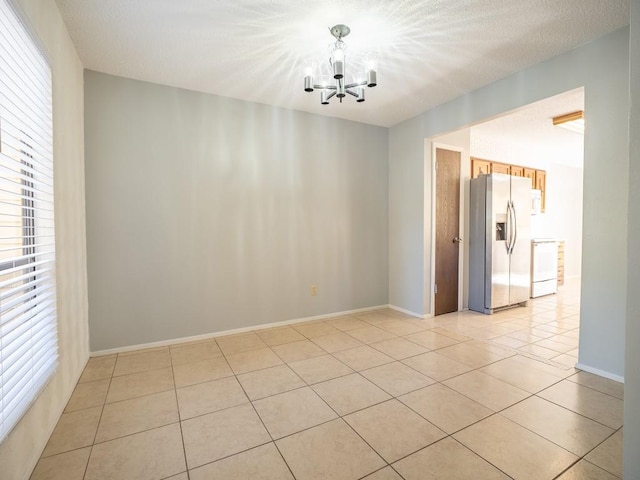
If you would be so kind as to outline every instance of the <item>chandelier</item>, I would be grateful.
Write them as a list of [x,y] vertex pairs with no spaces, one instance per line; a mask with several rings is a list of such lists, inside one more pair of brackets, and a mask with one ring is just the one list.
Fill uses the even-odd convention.
[[309,66],[305,69],[304,88],[305,92],[312,92],[316,89],[320,90],[320,94],[321,104],[325,105],[329,104],[329,100],[335,96],[340,99],[340,103],[347,94],[354,96],[357,102],[365,102],[365,91],[364,87],[375,87],[377,84],[377,76],[374,59],[370,56],[366,60],[366,73],[363,73],[362,78],[367,78],[353,83],[346,83],[345,73],[346,45],[342,39],[350,33],[350,27],[340,24],[329,29],[331,33],[336,39],[335,43],[329,46],[330,52],[329,65],[331,69],[331,74],[326,76],[334,80],[331,85],[329,82],[324,81],[319,84],[314,84],[314,72],[313,66]]

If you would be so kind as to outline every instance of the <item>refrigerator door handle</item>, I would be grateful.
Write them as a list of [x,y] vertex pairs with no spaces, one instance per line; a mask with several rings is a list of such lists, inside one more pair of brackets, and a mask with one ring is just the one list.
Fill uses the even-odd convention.
[[511,242],[511,251],[508,253],[513,253],[513,250],[516,246],[516,240],[518,240],[518,218],[516,214],[516,207],[513,203],[513,199],[511,202],[511,212],[513,216],[513,238]]
[[510,201],[507,201],[507,207],[506,224],[505,226],[506,230],[505,235],[505,244],[507,256],[511,254],[511,238],[512,234],[511,217],[511,205]]

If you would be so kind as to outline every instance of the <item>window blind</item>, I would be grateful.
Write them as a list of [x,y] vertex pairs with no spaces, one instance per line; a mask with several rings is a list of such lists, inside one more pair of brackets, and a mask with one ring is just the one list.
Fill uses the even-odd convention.
[[57,355],[54,216],[51,77],[50,67],[8,0],[0,0],[0,363],[0,442],[5,439],[51,377],[57,365]]

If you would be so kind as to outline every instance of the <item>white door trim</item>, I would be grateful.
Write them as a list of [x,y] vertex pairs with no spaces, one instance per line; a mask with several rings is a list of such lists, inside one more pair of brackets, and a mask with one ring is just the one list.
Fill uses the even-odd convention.
[[[436,142],[431,142],[431,190],[432,194],[431,203],[431,242],[430,263],[431,267],[430,294],[430,316],[435,316],[435,294],[434,285],[435,285],[436,229],[436,149],[439,148],[461,153],[460,159],[459,218],[459,234],[463,241],[463,245],[467,241],[464,229],[464,185],[463,180],[465,177],[462,172],[462,156],[464,148],[459,147]],[[463,299],[464,249],[461,243],[461,248],[459,248],[458,271],[458,311],[462,310],[463,306]]]

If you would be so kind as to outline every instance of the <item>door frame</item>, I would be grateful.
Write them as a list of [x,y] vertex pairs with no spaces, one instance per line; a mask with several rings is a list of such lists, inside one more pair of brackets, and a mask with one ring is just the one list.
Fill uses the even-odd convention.
[[459,229],[459,236],[463,239],[462,244],[462,248],[459,248],[458,269],[458,311],[463,310],[464,276],[464,244],[468,241],[464,227],[465,223],[464,182],[465,176],[462,170],[464,148],[437,142],[429,141],[431,145],[431,230],[430,275],[430,290],[429,294],[430,302],[430,306],[429,317],[435,317],[435,270],[436,248],[436,201],[437,197],[436,186],[436,150],[439,148],[460,153],[460,168]]

